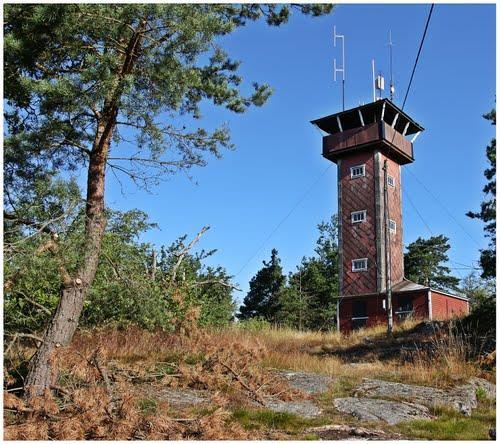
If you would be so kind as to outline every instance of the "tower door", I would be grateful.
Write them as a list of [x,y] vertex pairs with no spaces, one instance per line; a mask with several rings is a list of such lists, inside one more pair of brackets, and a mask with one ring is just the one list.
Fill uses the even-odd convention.
[[366,326],[368,321],[367,310],[367,305],[366,301],[362,300],[353,301],[352,310],[352,329],[355,330]]

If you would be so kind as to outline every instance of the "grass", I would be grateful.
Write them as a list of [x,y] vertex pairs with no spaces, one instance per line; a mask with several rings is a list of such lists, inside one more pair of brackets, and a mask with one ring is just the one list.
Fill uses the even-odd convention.
[[473,410],[472,415],[467,417],[453,410],[441,409],[433,412],[437,414],[437,418],[431,421],[420,420],[399,424],[394,430],[407,436],[418,439],[425,440],[490,440],[489,431],[491,427],[495,427],[496,415],[495,409],[487,405],[480,405],[477,409]]
[[158,410],[158,404],[157,400],[150,398],[142,398],[138,400],[137,405],[140,412],[144,415],[150,415],[155,414]]
[[320,426],[329,423],[328,418],[316,418],[312,419],[304,418],[294,414],[285,412],[276,412],[265,409],[256,410],[240,408],[232,412],[231,420],[240,423],[246,430],[259,430],[263,431],[278,430],[283,432],[296,434],[305,431],[308,427]]

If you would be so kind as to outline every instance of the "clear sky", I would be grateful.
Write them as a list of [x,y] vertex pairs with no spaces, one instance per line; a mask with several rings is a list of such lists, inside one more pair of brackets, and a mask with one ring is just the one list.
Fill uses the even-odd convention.
[[[334,48],[332,41],[333,25],[346,38],[346,109],[371,100],[371,58],[389,81],[388,33],[391,29],[394,48],[395,103],[401,107],[430,5],[338,5],[330,16],[314,18],[294,14],[289,23],[279,28],[253,22],[220,41],[232,57],[243,61],[240,72],[246,82],[268,82],[276,91],[267,104],[242,115],[236,115],[209,105],[203,107],[205,124],[211,128],[225,121],[229,125],[236,150],[225,152],[222,160],[210,159],[208,166],[192,170],[196,184],[180,173],[157,187],[152,194],[126,186],[124,196],[112,174],[108,175],[107,204],[116,209],[142,208],[161,227],[144,235],[144,240],[156,245],[169,244],[183,233],[192,237],[206,224],[212,226],[199,243],[199,248],[219,250],[209,263],[224,265],[244,291],[235,295],[240,301],[247,292],[249,280],[269,257],[271,248],[277,248],[286,272],[293,270],[304,255],[312,255],[317,237],[316,225],[337,211],[336,169],[334,165],[324,173],[330,162],[321,157],[321,135],[309,121],[341,110],[340,84],[333,83],[333,57],[340,57],[339,47]],[[477,264],[480,248],[486,246],[481,222],[467,218],[465,212],[479,208],[485,181],[482,171],[486,168],[485,148],[494,134],[494,128],[483,117],[495,104],[495,5],[454,5],[436,4],[405,110],[426,129],[414,144],[415,163],[403,167],[403,216],[405,245],[422,236],[444,234],[450,238],[452,269]],[[256,251],[300,199],[299,204],[260,250]],[[453,270],[458,277],[464,277],[469,270]],[[415,208],[425,220],[424,225]]]

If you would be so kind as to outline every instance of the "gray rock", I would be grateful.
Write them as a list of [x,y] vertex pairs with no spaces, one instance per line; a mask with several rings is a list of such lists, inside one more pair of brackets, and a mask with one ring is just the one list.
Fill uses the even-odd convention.
[[374,397],[380,397],[414,402],[428,406],[442,406],[449,407],[465,415],[470,415],[472,410],[477,407],[477,400],[476,391],[479,386],[489,393],[495,390],[486,385],[487,381],[475,378],[464,385],[458,386],[450,390],[446,390],[433,387],[413,385],[372,379],[364,379],[363,383],[355,390],[355,396]]
[[496,399],[496,385],[486,380],[481,378],[473,377],[467,383],[472,386],[476,392],[481,389],[485,393],[486,397],[490,399]]
[[159,400],[168,402],[172,407],[181,409],[183,408],[196,406],[210,403],[210,393],[207,391],[190,389],[188,388],[165,388],[165,389],[155,392],[155,397]]
[[286,413],[290,413],[298,415],[304,417],[310,418],[318,416],[322,414],[322,409],[317,406],[313,402],[305,400],[297,401],[283,401],[275,399],[266,400],[265,407],[275,412]]
[[356,427],[344,424],[334,424],[309,428],[306,432],[316,434],[321,440],[394,440],[398,439],[400,440],[405,438],[403,435],[396,433],[362,427]]
[[394,425],[401,422],[419,419],[427,420],[432,418],[427,407],[421,405],[404,402],[389,401],[380,399],[364,398],[349,397],[347,398],[340,398],[334,399],[334,405],[340,412],[349,414],[360,420],[367,421],[384,421],[390,425]]
[[330,377],[314,373],[281,370],[276,372],[282,377],[287,380],[290,386],[310,394],[320,394],[328,391],[330,385],[333,381]]

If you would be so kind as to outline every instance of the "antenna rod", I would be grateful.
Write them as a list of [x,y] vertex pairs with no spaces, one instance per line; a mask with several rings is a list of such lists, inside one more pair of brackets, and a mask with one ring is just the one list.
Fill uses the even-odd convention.
[[376,100],[375,82],[375,61],[376,60],[372,59],[372,78],[373,96],[373,102],[377,101]]
[[337,38],[342,40],[342,67],[337,69],[336,60],[334,58],[334,81],[337,81],[336,76],[337,72],[342,72],[342,107],[345,111],[345,44],[344,35],[340,35],[336,34],[336,26],[334,26],[333,39],[334,47],[336,47],[336,42]]
[[390,89],[389,87],[390,93],[390,100],[392,101],[393,99],[395,88],[394,89],[393,76],[393,52],[392,33],[390,29],[389,34],[389,39],[390,59]]

